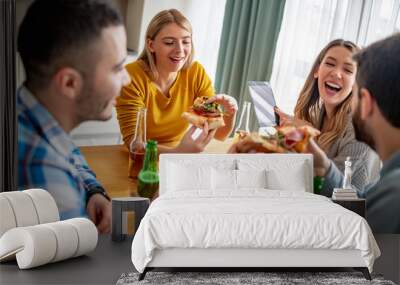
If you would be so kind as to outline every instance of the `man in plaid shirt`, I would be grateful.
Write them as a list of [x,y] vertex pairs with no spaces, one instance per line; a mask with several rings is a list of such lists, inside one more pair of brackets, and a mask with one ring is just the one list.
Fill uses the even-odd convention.
[[113,105],[122,87],[129,83],[129,77],[124,67],[126,55],[126,34],[120,14],[107,3],[96,0],[37,0],[29,8],[19,30],[18,47],[26,73],[26,80],[17,92],[18,132],[18,186],[20,190],[31,188],[42,188],[50,192],[56,201],[62,219],[88,215],[100,232],[109,232],[111,223],[111,205],[105,190],[98,181],[68,133],[82,122],[89,120],[107,120],[111,118]]

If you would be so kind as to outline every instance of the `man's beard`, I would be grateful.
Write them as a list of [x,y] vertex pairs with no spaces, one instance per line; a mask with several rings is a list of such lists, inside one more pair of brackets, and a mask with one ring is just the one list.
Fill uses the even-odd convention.
[[356,140],[366,143],[369,146],[374,150],[376,150],[374,141],[371,135],[367,132],[365,124],[360,118],[360,106],[358,105],[356,110],[354,112],[352,118],[352,120],[354,128]]
[[101,96],[96,95],[96,90],[91,82],[86,82],[81,93],[77,99],[79,111],[79,119],[80,123],[90,120],[108,121],[111,117],[103,117],[102,114],[104,110],[108,107],[110,101],[105,102],[101,101]]

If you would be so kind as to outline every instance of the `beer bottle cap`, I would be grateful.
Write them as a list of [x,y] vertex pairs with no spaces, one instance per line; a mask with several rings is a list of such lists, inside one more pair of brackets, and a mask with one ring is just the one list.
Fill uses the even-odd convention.
[[148,146],[151,147],[157,147],[157,141],[153,140],[148,140],[147,143]]

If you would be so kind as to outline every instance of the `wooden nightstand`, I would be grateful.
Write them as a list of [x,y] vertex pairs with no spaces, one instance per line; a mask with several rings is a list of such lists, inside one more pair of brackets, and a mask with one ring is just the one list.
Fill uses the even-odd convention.
[[365,218],[366,217],[365,212],[366,214],[366,204],[365,199],[360,199],[342,200],[338,200],[332,199],[333,202],[338,204],[345,208],[350,210],[356,213]]

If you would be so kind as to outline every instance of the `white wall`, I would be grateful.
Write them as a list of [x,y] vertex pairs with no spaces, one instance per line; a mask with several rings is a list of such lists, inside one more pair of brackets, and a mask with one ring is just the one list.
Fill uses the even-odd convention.
[[[131,0],[130,2],[132,3],[127,12],[128,18],[135,18],[130,15],[138,15],[137,12],[142,7],[142,12],[139,33],[132,34],[132,36],[137,37],[136,41],[136,45],[131,47],[134,50],[140,53],[143,49],[145,41],[145,33],[148,25],[152,18],[159,12],[166,9],[170,9],[174,8],[179,10],[185,14],[186,7],[193,1],[187,0]],[[128,27],[128,37],[130,37],[130,34],[133,27]]]
[[89,145],[99,145],[122,144],[122,139],[120,133],[118,122],[116,118],[116,112],[114,107],[113,111],[113,115],[112,119],[104,122],[94,121],[90,121],[83,123],[77,128],[72,131],[71,135],[74,141],[78,146]]

